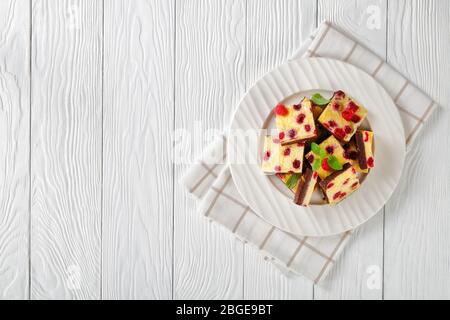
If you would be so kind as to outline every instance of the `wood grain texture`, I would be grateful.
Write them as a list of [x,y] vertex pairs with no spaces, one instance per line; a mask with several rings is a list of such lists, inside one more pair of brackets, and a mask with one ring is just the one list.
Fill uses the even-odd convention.
[[31,157],[31,219],[31,299],[91,299],[100,297],[101,227],[101,213],[102,83],[101,75],[102,41],[102,3],[98,1],[37,1],[32,2],[32,56]]
[[175,167],[174,215],[174,299],[239,299],[243,297],[243,244],[234,239],[230,233],[209,222],[202,216],[196,213],[196,202],[187,196],[186,192],[177,181],[186,169],[189,161],[196,158],[201,151],[201,147],[210,142],[213,135],[211,130],[222,130],[228,125],[231,114],[245,90],[244,72],[245,46],[245,0],[239,0],[185,0],[176,2],[176,23],[175,130],[186,130],[182,137],[175,141],[175,158],[180,154],[184,156]]
[[[380,212],[367,223],[356,229],[342,255],[327,278],[321,286],[315,286],[314,293],[314,299],[382,299],[383,245],[383,212]],[[385,0],[331,0],[318,0],[318,21],[328,20],[334,23],[341,29],[354,36],[361,43],[376,53],[381,57],[385,59],[386,45],[386,15],[387,5]],[[371,281],[379,282],[375,286]]]
[[[247,89],[251,87],[253,83],[274,67],[286,61],[298,48],[301,43],[309,36],[316,26],[316,0],[294,1],[248,0],[247,5],[247,16],[246,67],[246,85]],[[258,251],[246,245],[244,259],[244,299],[312,299],[312,283],[303,277],[292,276],[288,277],[269,261],[264,261]]]
[[448,275],[450,268],[450,248],[449,244],[450,208],[450,168],[448,164],[450,157],[450,139],[448,133],[450,122],[450,97],[449,93],[450,77],[450,64],[448,57],[450,50],[450,2],[445,0],[426,1],[389,1],[388,50],[388,62],[397,68],[438,102],[440,106],[427,122],[409,154],[402,180],[393,197],[386,207],[385,264],[385,299],[450,299],[450,279]]
[[29,72],[30,30],[30,13],[29,1],[8,1],[0,1],[0,299],[24,299],[28,298],[29,261],[28,257],[29,203],[29,130],[30,76]]
[[144,0],[134,1],[123,0],[119,1],[105,1],[104,72],[103,220],[102,247],[102,290],[104,299],[170,299],[172,295],[172,226],[173,176],[171,159],[172,147],[169,139],[173,126],[174,103],[173,99],[174,27],[174,1],[160,0]]

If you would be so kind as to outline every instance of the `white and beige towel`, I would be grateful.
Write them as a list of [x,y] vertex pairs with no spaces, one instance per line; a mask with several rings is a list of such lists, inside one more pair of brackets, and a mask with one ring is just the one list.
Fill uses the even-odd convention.
[[[294,273],[303,275],[317,283],[324,279],[333,264],[337,259],[351,235],[351,231],[335,236],[323,237],[304,237],[288,233],[278,229],[266,222],[250,209],[237,191],[226,163],[226,136],[221,136],[208,146],[201,159],[190,167],[180,181],[192,195],[199,199],[199,212],[226,228],[243,241],[256,247],[266,256],[273,260],[277,265]],[[325,57],[346,61],[360,68],[375,77],[384,87],[391,96],[398,107],[404,126],[407,146],[409,147],[414,139],[418,134],[423,124],[437,106],[435,102],[378,56],[327,22],[324,22],[291,58],[296,59],[304,57]]]

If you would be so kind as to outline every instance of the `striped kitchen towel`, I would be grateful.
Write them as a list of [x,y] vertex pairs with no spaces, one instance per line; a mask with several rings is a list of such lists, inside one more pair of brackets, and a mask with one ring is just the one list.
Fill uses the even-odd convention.
[[[317,284],[324,279],[350,238],[352,230],[335,236],[321,237],[305,237],[285,232],[271,225],[261,218],[247,205],[238,192],[234,184],[227,164],[226,149],[226,136],[221,136],[208,146],[201,158],[187,170],[180,183],[185,186],[190,194],[199,199],[199,212],[227,229],[244,242],[254,246],[281,268],[293,273],[303,275]],[[385,88],[392,97],[398,108],[404,125],[407,147],[409,147],[432,112],[438,106],[435,102],[389,65],[385,61],[333,26],[328,22],[324,22],[294,55],[292,59],[321,56],[346,61],[360,68],[375,77]]]

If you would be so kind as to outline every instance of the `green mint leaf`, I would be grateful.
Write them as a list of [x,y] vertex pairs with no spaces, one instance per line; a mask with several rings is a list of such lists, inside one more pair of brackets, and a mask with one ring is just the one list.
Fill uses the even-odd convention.
[[328,158],[327,162],[330,167],[335,170],[340,170],[344,167],[342,165],[334,155],[333,155]]
[[288,179],[285,184],[289,189],[293,189],[296,186],[300,176],[296,174],[292,174]]
[[322,159],[326,157],[327,157],[327,155],[326,151],[321,148],[320,149],[319,154]]
[[320,156],[321,152],[321,147],[320,149],[319,145],[314,142],[312,142],[311,145],[311,149],[313,152],[315,154],[319,156]]
[[315,154],[321,158],[322,159],[327,156],[327,152],[326,154],[325,150],[321,149],[319,145],[313,142],[311,145],[311,149],[313,152]]
[[311,99],[315,104],[320,106],[327,105],[330,101],[329,99],[325,99],[320,93],[314,93],[316,94],[312,95]]
[[312,167],[314,171],[316,171],[320,168],[321,164],[321,160],[320,159],[316,159],[314,162],[313,167]]

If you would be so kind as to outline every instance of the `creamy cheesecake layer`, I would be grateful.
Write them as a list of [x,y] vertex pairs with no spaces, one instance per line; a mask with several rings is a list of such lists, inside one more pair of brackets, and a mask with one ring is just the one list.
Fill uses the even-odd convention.
[[367,172],[369,169],[374,167],[373,146],[373,132],[364,130],[359,130],[361,131],[357,131],[355,137],[357,150],[358,148],[359,155],[358,159],[359,167]]
[[360,185],[355,168],[349,164],[346,164],[342,170],[334,173],[323,180],[319,184],[327,199],[330,204],[334,204],[339,202],[347,197],[352,193],[359,188]]
[[327,130],[340,140],[348,142],[355,133],[357,128],[367,115],[367,110],[352,99],[342,91],[336,91],[334,94],[330,102],[320,116],[318,120]]
[[261,167],[264,172],[269,173],[301,173],[302,169],[304,152],[304,143],[300,142],[284,146],[282,146],[278,138],[267,136],[265,138],[262,159],[262,163]]
[[316,136],[317,132],[312,109],[312,103],[309,99],[305,98],[298,104],[294,105],[279,105],[275,108],[276,126],[279,132],[279,137],[281,144],[285,145],[300,141],[307,140]]

